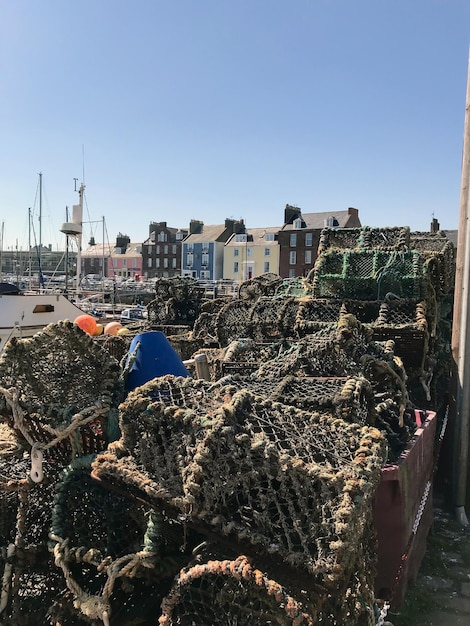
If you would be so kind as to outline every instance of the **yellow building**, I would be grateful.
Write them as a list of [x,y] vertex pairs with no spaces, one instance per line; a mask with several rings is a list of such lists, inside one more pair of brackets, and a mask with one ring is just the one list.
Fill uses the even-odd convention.
[[233,234],[224,246],[223,278],[237,282],[241,282],[268,273],[279,273],[279,255],[278,233],[281,227],[246,229],[245,234]]

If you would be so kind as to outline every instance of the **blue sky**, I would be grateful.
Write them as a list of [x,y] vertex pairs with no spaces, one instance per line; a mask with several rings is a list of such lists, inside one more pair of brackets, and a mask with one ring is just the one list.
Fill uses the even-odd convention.
[[78,202],[74,178],[86,185],[84,222],[84,236],[102,240],[100,219],[105,216],[106,236],[112,242],[120,231],[134,241],[144,241],[151,221],[167,221],[170,226],[186,228],[192,218],[208,224],[222,223],[226,217],[243,218],[248,227],[281,226],[286,203],[301,207],[304,212],[331,211],[357,207],[363,226],[408,226],[413,230],[427,230],[434,215],[445,230],[457,228],[469,45],[470,3],[464,0],[86,0],[0,0],[0,222],[4,231],[4,246],[28,246],[28,207],[32,212],[33,234],[39,231],[38,172],[43,174],[42,242],[63,250],[64,238],[59,231],[67,207]]

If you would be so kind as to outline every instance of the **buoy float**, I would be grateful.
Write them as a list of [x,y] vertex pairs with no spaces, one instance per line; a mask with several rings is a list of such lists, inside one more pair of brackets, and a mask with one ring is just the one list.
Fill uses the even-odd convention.
[[102,324],[98,323],[96,325],[95,333],[94,331],[93,336],[97,336],[102,335],[104,331],[104,327]]
[[104,334],[115,335],[117,335],[118,331],[124,327],[118,322],[114,321],[109,323],[105,326],[104,330]]
[[85,332],[90,335],[94,335],[95,333],[97,324],[95,318],[87,314],[83,314],[74,319],[74,323]]
[[123,327],[117,331],[117,335],[122,335],[129,334],[130,332],[129,328]]

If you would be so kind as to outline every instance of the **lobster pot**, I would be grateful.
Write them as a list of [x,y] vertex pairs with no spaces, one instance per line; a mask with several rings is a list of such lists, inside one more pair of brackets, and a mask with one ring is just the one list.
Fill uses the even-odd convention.
[[315,622],[311,614],[278,583],[259,570],[254,568],[244,555],[232,560],[212,560],[206,563],[196,564],[182,570],[176,578],[170,592],[162,601],[162,611],[158,621],[159,626],[208,626],[226,626],[231,623],[241,626],[263,626],[270,623],[295,626],[313,626]]
[[171,532],[165,531],[164,517],[133,499],[131,493],[118,493],[107,488],[91,477],[91,464],[93,456],[76,460],[64,470],[56,486],[50,531],[49,548],[69,590],[68,599],[56,607],[56,619],[60,622],[61,614],[85,619],[87,608],[86,597],[94,597],[110,607],[108,612],[122,626],[138,623],[146,623],[155,613],[162,599],[162,594],[170,588],[171,582],[178,570],[182,561],[183,532],[179,524],[173,524]]
[[220,383],[227,386],[233,385],[234,390],[247,389],[258,396],[310,411],[328,411],[347,421],[362,424],[373,424],[375,420],[374,407],[374,397],[370,384],[365,378],[359,377],[304,377],[300,379],[294,376],[287,376],[279,381],[258,376],[243,377],[235,375],[225,377]]
[[329,249],[344,250],[363,250],[367,249],[396,250],[402,250],[410,248],[410,231],[408,227],[374,228],[364,227],[362,228],[324,228],[321,232],[319,246],[319,254]]
[[292,277],[294,278],[285,279],[277,286],[275,296],[278,297],[292,297],[297,299],[311,295],[312,288],[310,283],[302,277]]
[[261,343],[280,340],[283,336],[283,318],[286,300],[279,298],[274,298],[265,296],[258,299],[250,310],[251,333],[253,339]]
[[238,298],[245,300],[250,300],[254,301],[260,297],[267,296],[273,296],[275,293],[278,286],[282,284],[282,279],[278,274],[270,273],[266,273],[256,277],[245,281],[240,284],[238,291]]
[[441,298],[453,290],[455,279],[455,249],[453,244],[442,232],[434,233],[418,233],[412,233],[410,244],[412,248],[421,252],[425,258],[428,266],[429,275],[437,297]]
[[45,624],[47,610],[57,596],[66,589],[65,583],[50,558],[47,548],[48,531],[50,527],[52,506],[54,494],[54,485],[57,480],[57,462],[46,455],[43,464],[44,477],[41,483],[36,484],[29,479],[31,464],[28,455],[0,456],[0,577],[3,591],[2,598],[5,603],[0,619],[2,624]]
[[329,249],[319,256],[315,265],[312,278],[315,298],[346,298],[362,300],[380,300],[389,292],[403,298],[423,298],[426,294],[426,285],[424,279],[424,261],[422,255],[416,251],[354,250],[340,251]]
[[[168,386],[178,388],[182,381],[168,377],[160,392],[160,381],[153,381],[133,392],[121,406],[122,440],[110,446],[108,454],[98,456],[94,465],[95,474],[110,482],[125,482],[140,490],[153,506],[173,507],[188,523],[219,534],[229,543],[243,541],[253,551],[259,551],[267,557],[280,559],[288,565],[307,573],[324,585],[332,585],[349,578],[358,547],[371,513],[370,504],[386,454],[381,433],[373,428],[346,423],[331,416],[309,413],[285,405],[260,398],[246,390],[230,395],[222,387],[209,395],[200,384],[190,406],[190,384],[186,384],[183,392],[185,407],[157,401],[161,393],[168,394]],[[208,400],[213,405],[208,412]]]
[[372,327],[374,340],[381,342],[393,340],[395,353],[401,358],[408,372],[415,368],[421,371],[428,348],[429,334],[429,327],[433,327],[437,320],[431,318],[428,322],[428,308],[425,301],[418,301],[411,299],[391,299],[381,303],[379,314]]
[[74,457],[102,451],[117,434],[117,407],[122,397],[119,363],[76,325],[68,321],[49,325],[29,339],[14,339],[8,343],[0,358],[0,378],[2,382],[0,396],[0,415],[13,429],[24,447],[31,448],[35,445],[55,458],[59,465],[66,466]]
[[108,354],[119,362],[126,356],[135,333],[130,333],[125,335],[102,335],[94,337],[94,341],[98,343]]
[[226,303],[219,311],[216,316],[215,326],[217,339],[221,347],[227,347],[229,343],[242,337],[252,337],[251,329],[250,314],[253,303],[250,299],[241,299]]

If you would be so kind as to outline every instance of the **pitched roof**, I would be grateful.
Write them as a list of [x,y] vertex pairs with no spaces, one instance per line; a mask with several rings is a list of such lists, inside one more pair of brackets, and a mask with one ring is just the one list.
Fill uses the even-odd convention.
[[[246,234],[248,235],[248,239],[247,243],[251,245],[261,245],[265,246],[274,245],[278,245],[277,239],[273,240],[274,241],[267,240],[263,237],[267,233],[272,233],[275,235],[283,228],[278,226],[277,227],[255,228],[246,229]],[[228,246],[239,247],[244,244],[236,240],[236,236],[235,234],[231,236],[226,245]]]
[[217,225],[204,225],[201,233],[191,234],[184,239],[184,243],[189,243],[210,242],[217,241],[223,234],[226,230],[225,224],[221,224]]
[[[306,223],[306,228],[315,230],[322,229],[326,226],[326,222],[328,218],[334,218],[339,223],[334,226],[345,228],[361,227],[361,225],[357,209],[349,209],[341,211],[334,211],[310,213],[301,213],[301,219]],[[293,224],[285,224],[281,230],[298,230]]]

